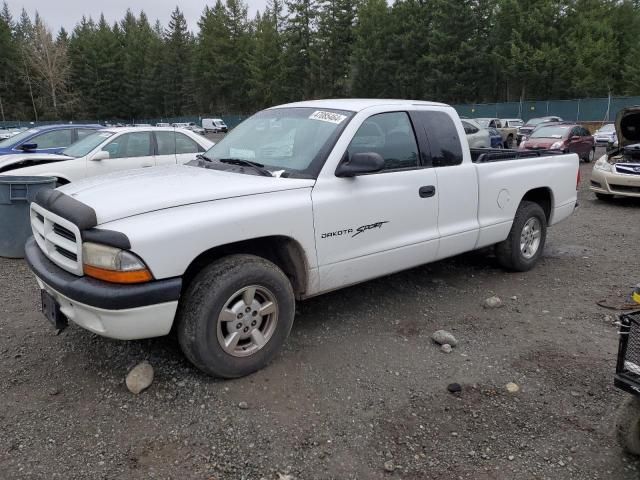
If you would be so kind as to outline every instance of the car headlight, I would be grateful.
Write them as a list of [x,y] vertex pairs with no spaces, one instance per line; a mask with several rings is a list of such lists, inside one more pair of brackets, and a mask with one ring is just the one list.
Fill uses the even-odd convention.
[[83,245],[83,268],[85,275],[108,282],[115,283],[131,284],[148,282],[154,278],[148,268],[142,260],[131,252],[113,247],[86,241]]
[[594,165],[594,169],[595,169],[606,172],[611,172],[612,170],[612,166],[607,160],[606,156],[602,156]]
[[563,143],[562,141],[558,141],[558,142],[553,143],[550,148],[551,149],[553,150],[558,149],[562,149],[563,147]]

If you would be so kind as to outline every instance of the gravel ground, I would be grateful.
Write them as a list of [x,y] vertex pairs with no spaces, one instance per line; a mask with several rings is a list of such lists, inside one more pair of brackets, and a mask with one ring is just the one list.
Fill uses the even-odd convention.
[[[295,325],[285,349],[267,369],[237,381],[218,381],[202,375],[184,360],[173,337],[127,343],[104,339],[72,326],[57,336],[39,312],[37,286],[23,261],[0,259],[0,435],[0,478],[128,479],[149,478],[275,480],[310,479],[638,479],[640,463],[622,452],[613,435],[615,409],[625,396],[612,386],[617,339],[610,312],[595,305],[602,297],[621,302],[639,280],[640,260],[634,253],[640,240],[640,201],[599,202],[586,190],[591,166],[582,165],[581,207],[573,217],[550,231],[545,260],[533,271],[522,274],[504,273],[487,252],[472,253],[377,280],[300,303]],[[135,397],[123,383],[128,370],[144,359],[155,367],[155,380],[149,389]],[[447,355],[429,339],[440,328],[453,332],[460,344]],[[501,309],[483,309],[483,300],[496,294],[505,302]],[[458,382],[463,390],[455,396],[446,390],[449,383]],[[519,393],[508,393],[504,386],[511,381],[521,386]]]

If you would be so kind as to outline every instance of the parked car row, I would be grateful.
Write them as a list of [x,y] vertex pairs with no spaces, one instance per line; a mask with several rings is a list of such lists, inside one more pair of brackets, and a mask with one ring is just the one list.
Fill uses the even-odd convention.
[[22,153],[58,153],[78,141],[104,127],[100,125],[80,125],[62,124],[60,125],[53,125],[36,127],[23,131],[0,142],[0,155],[8,155]]
[[[197,155],[204,152],[213,146],[213,142],[194,132],[186,129],[138,126],[140,127],[121,127],[87,130],[89,134],[85,135],[77,142],[65,149],[34,149],[8,155],[0,156],[0,173],[5,175],[36,176],[46,176],[56,178],[59,185],[98,175],[124,170],[163,165],[183,164],[195,159]],[[31,142],[39,141],[37,136],[35,140],[25,140]],[[50,130],[57,133],[61,130]],[[78,131],[85,128],[77,127]]]

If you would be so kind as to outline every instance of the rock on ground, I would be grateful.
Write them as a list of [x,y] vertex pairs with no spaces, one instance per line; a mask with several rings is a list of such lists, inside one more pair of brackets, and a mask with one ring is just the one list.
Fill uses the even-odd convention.
[[455,347],[458,343],[455,337],[450,333],[444,330],[438,330],[432,334],[432,340],[437,343],[441,345],[447,344],[451,346],[451,347]]
[[153,381],[154,375],[154,371],[152,366],[149,362],[145,360],[134,367],[128,374],[126,378],[126,386],[132,393],[136,394],[140,393],[150,386]]
[[492,296],[492,297],[487,298],[484,302],[483,306],[486,308],[498,308],[502,306],[503,304],[501,299],[500,298],[496,296]]
[[505,386],[506,390],[510,393],[515,393],[519,392],[520,388],[516,383],[510,382]]

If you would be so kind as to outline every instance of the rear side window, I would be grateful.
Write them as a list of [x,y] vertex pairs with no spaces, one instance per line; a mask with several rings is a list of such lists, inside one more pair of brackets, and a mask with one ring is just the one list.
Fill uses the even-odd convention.
[[455,125],[451,117],[447,113],[436,111],[419,111],[415,113],[423,126],[429,144],[432,164],[435,167],[442,167],[458,165],[462,163],[463,157],[461,142]]
[[181,133],[176,133],[176,154],[186,154],[197,153],[203,150],[196,142],[187,136]]
[[[473,125],[467,122],[463,121],[462,121],[464,129],[466,134],[474,134],[479,132],[479,129]],[[490,130],[495,130],[494,128],[490,128]]]
[[65,148],[72,143],[72,129],[66,129],[62,130],[55,130],[38,135],[25,143],[36,143],[38,149],[61,148]]
[[155,135],[157,143],[157,155],[174,155],[176,152],[176,148],[175,133],[168,131],[164,132],[159,130]]

